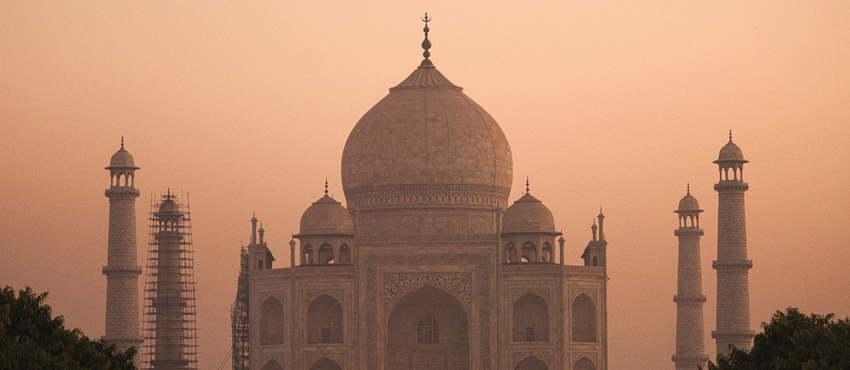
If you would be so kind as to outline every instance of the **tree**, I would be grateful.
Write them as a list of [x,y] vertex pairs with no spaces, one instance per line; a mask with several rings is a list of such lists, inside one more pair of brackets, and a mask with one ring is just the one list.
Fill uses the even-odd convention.
[[17,298],[14,290],[7,285],[0,293],[0,369],[59,369],[136,370],[133,359],[136,353],[135,347],[122,352],[102,339],[90,340],[79,329],[65,330],[63,316],[51,317],[51,308],[44,304],[48,292],[37,295],[28,287],[24,290],[20,290]]
[[709,370],[831,370],[850,369],[850,319],[834,320],[834,314],[822,315],[812,314],[806,317],[797,308],[787,308],[785,313],[777,310],[769,323],[763,323],[764,332],[755,335],[753,348],[748,351],[733,348],[729,355],[718,355],[717,364],[709,362]]

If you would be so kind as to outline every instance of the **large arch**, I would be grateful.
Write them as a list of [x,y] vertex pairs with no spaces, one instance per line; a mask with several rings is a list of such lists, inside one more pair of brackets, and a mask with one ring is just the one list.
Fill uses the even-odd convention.
[[529,356],[521,361],[516,365],[515,370],[548,370],[548,366],[544,362],[537,358],[533,356]]
[[269,360],[263,365],[261,369],[264,370],[283,370],[283,368],[277,361],[273,360]]
[[597,342],[596,317],[596,306],[592,299],[586,294],[581,294],[573,301],[571,322],[572,332],[572,342]]
[[341,366],[335,362],[325,357],[323,357],[315,362],[310,366],[309,370],[341,370]]
[[282,303],[276,298],[272,296],[264,301],[261,306],[261,314],[259,331],[260,335],[260,345],[277,345],[284,344],[284,308]]
[[343,310],[340,302],[326,293],[312,300],[308,306],[307,321],[307,339],[308,343],[343,343]]
[[594,363],[591,361],[586,357],[582,357],[579,361],[578,360],[573,368],[573,370],[595,370],[597,369]]
[[[398,299],[398,303],[391,309],[387,326],[387,370],[404,370],[416,368],[439,369],[470,369],[469,352],[469,323],[465,307],[455,296],[431,285],[425,285]],[[438,335],[434,336],[435,331]]]
[[541,342],[549,341],[549,320],[548,303],[540,296],[530,292],[517,299],[513,306],[512,318],[513,330],[513,341],[518,342],[524,341]]

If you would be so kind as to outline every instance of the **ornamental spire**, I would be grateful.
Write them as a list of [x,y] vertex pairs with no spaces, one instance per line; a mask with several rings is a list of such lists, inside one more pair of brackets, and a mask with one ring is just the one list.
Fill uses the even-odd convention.
[[529,185],[529,180],[527,175],[526,186],[526,194],[529,194],[530,190]]
[[433,66],[433,63],[429,60],[430,54],[429,50],[431,47],[431,43],[428,38],[429,29],[428,22],[432,20],[426,12],[424,18],[420,19],[426,24],[423,30],[425,34],[425,38],[421,45],[424,50],[423,55],[425,59],[421,62],[420,66]]
[[122,134],[121,139],[121,149],[125,148],[124,147],[124,138]]
[[325,191],[324,189],[325,196],[328,196],[328,181],[326,177],[325,184]]

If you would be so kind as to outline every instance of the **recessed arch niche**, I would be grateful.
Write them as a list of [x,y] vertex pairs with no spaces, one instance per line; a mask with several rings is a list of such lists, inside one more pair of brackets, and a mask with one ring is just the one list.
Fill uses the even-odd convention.
[[308,306],[307,321],[307,339],[308,343],[343,343],[343,311],[341,303],[336,299],[326,294],[322,295],[312,300]]
[[[416,368],[455,369],[469,369],[469,323],[465,306],[453,295],[439,288],[426,284],[399,298],[396,304],[392,306],[387,326],[386,370],[406,370]],[[428,323],[430,332],[439,332],[438,340],[420,340],[417,330],[423,327],[423,322]]]
[[273,296],[269,296],[261,305],[261,314],[259,331],[260,335],[260,345],[277,345],[284,344],[284,308],[282,302]]
[[547,302],[540,296],[534,293],[529,292],[517,299],[513,306],[512,314],[513,334],[513,341],[518,342],[524,341],[539,342],[545,342],[549,340],[549,315]]

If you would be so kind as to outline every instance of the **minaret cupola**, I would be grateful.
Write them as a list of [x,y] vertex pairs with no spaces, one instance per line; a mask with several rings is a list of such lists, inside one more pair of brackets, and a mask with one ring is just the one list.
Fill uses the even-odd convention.
[[687,194],[680,200],[678,209],[674,212],[679,215],[679,225],[680,229],[685,228],[699,228],[699,214],[704,211],[699,206],[697,199],[690,194],[689,183],[687,189]]
[[732,133],[730,129],[728,143],[722,147],[719,153],[719,158],[712,163],[718,164],[720,173],[720,182],[729,181],[743,182],[743,164],[749,162],[744,159],[741,149],[732,141]]
[[110,171],[111,179],[111,188],[122,187],[134,188],[134,172],[140,168],[135,166],[133,157],[124,147],[124,140],[122,136],[121,143],[121,147],[111,158],[110,165],[104,168]]

